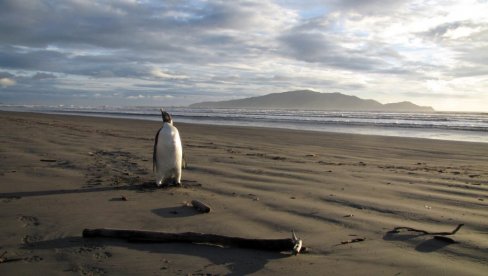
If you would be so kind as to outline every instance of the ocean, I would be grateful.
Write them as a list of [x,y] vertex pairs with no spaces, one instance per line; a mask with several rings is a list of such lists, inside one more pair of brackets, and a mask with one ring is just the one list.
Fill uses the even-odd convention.
[[[172,114],[175,125],[179,122],[204,124],[266,127],[330,132],[407,137],[488,143],[488,113],[470,113],[448,112],[418,113],[368,112],[316,111],[292,110],[260,110],[238,109],[200,109],[181,107],[172,107],[165,110]],[[102,117],[125,118],[156,121],[161,120],[159,108],[155,107],[111,107],[107,106],[99,107],[55,106],[0,105],[0,110],[88,116]]]

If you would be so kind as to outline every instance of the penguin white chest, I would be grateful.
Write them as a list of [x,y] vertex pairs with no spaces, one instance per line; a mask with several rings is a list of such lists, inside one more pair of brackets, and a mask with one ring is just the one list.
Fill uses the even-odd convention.
[[170,124],[165,123],[161,129],[160,129],[155,142],[156,143],[154,156],[155,166],[156,182],[158,186],[163,184],[168,181],[174,181],[174,184],[180,184],[181,180],[182,160],[182,147],[178,129]]

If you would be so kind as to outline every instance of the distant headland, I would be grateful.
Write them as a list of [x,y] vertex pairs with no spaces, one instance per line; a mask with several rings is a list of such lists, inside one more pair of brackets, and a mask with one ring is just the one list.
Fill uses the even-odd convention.
[[407,101],[395,103],[383,104],[377,101],[368,99],[368,100],[353,96],[337,93],[322,93],[309,90],[298,90],[279,93],[274,93],[261,96],[233,100],[213,102],[203,102],[190,105],[191,108],[231,108],[254,109],[287,109],[310,110],[347,111],[378,111],[401,112],[434,112],[433,108],[429,106],[420,106]]

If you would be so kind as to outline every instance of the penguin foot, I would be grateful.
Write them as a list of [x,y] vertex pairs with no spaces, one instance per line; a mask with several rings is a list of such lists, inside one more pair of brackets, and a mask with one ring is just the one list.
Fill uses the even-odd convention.
[[170,178],[163,181],[157,181],[156,183],[158,187],[170,187],[172,186],[181,187],[183,186],[181,182],[177,181],[177,179],[175,178]]
[[182,187],[182,183],[175,178],[174,177],[171,181],[171,184],[174,186],[178,187]]

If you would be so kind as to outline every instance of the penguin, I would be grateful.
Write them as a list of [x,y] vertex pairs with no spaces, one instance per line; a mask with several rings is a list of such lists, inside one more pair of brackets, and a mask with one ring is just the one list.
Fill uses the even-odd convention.
[[155,174],[157,186],[166,185],[172,185],[170,184],[181,186],[182,165],[183,153],[182,146],[178,129],[173,125],[172,116],[161,108],[161,113],[163,121],[163,126],[158,131],[155,137],[153,152],[153,171]]

